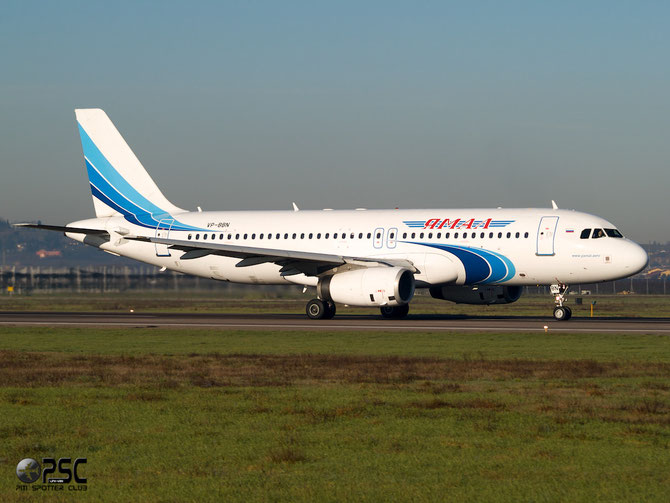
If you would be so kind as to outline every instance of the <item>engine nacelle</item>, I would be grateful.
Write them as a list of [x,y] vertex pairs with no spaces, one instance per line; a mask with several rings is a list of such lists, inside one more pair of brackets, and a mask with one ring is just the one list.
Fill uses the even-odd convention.
[[523,286],[508,286],[494,285],[488,286],[484,285],[476,287],[468,286],[458,286],[451,285],[447,286],[430,288],[430,293],[433,298],[465,304],[481,304],[485,305],[496,304],[504,304],[516,302],[521,296],[523,290]]
[[415,288],[415,280],[412,271],[406,268],[398,267],[372,267],[343,272],[321,278],[318,283],[317,290],[318,295],[321,299],[354,306],[398,306],[408,304],[413,297]]

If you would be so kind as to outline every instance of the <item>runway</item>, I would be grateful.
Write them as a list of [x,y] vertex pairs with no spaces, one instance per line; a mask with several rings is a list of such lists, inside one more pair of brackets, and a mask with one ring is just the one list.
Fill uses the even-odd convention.
[[517,332],[582,333],[670,334],[670,319],[664,318],[574,318],[568,321],[558,322],[552,318],[528,317],[468,317],[460,316],[414,315],[402,320],[388,320],[375,316],[338,316],[332,320],[310,320],[303,315],[249,314],[133,313],[85,312],[0,312],[0,326],[53,326],[139,327],[196,328],[250,330],[353,331],[425,331]]

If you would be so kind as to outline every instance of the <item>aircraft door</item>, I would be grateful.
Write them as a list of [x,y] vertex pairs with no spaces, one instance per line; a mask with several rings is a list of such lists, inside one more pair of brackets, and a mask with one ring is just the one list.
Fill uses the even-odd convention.
[[546,216],[541,218],[538,229],[536,251],[536,255],[541,256],[550,256],[555,255],[554,246],[557,223],[560,217],[554,216]]
[[384,240],[384,230],[381,228],[376,228],[374,231],[373,240],[373,244],[374,248],[378,249],[382,248]]
[[[171,228],[174,222],[174,219],[162,219],[158,224],[156,228],[155,237],[158,238],[168,238],[170,233]],[[167,257],[171,256],[167,245],[163,244],[155,243],[155,248],[156,256],[161,257]]]
[[387,240],[386,242],[387,248],[392,249],[396,247],[398,229],[396,228],[390,228],[387,232]]

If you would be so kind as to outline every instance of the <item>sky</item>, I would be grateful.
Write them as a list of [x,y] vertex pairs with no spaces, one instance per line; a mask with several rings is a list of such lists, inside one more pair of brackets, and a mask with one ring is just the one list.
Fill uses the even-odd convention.
[[0,218],[59,224],[94,216],[73,109],[93,107],[104,109],[169,200],[189,210],[290,209],[293,200],[303,209],[356,208],[550,207],[552,203],[606,217],[636,242],[669,241],[670,133],[670,68],[668,64],[670,3],[647,1],[327,1],[108,2],[4,0],[0,26]]

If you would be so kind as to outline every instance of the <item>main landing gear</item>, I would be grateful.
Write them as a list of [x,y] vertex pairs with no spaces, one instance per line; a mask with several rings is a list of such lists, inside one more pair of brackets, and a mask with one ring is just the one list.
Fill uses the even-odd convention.
[[306,308],[306,313],[309,318],[314,319],[331,319],[335,316],[336,312],[336,308],[335,304],[331,301],[323,301],[319,299],[312,299],[307,303]]
[[569,307],[564,305],[565,301],[565,297],[570,286],[558,283],[560,284],[554,284],[550,286],[550,292],[554,295],[556,307],[554,308],[553,315],[557,321],[566,321],[570,319],[572,315],[572,311]]
[[398,306],[382,306],[380,309],[382,317],[388,319],[400,319],[406,317],[409,311],[409,304]]

